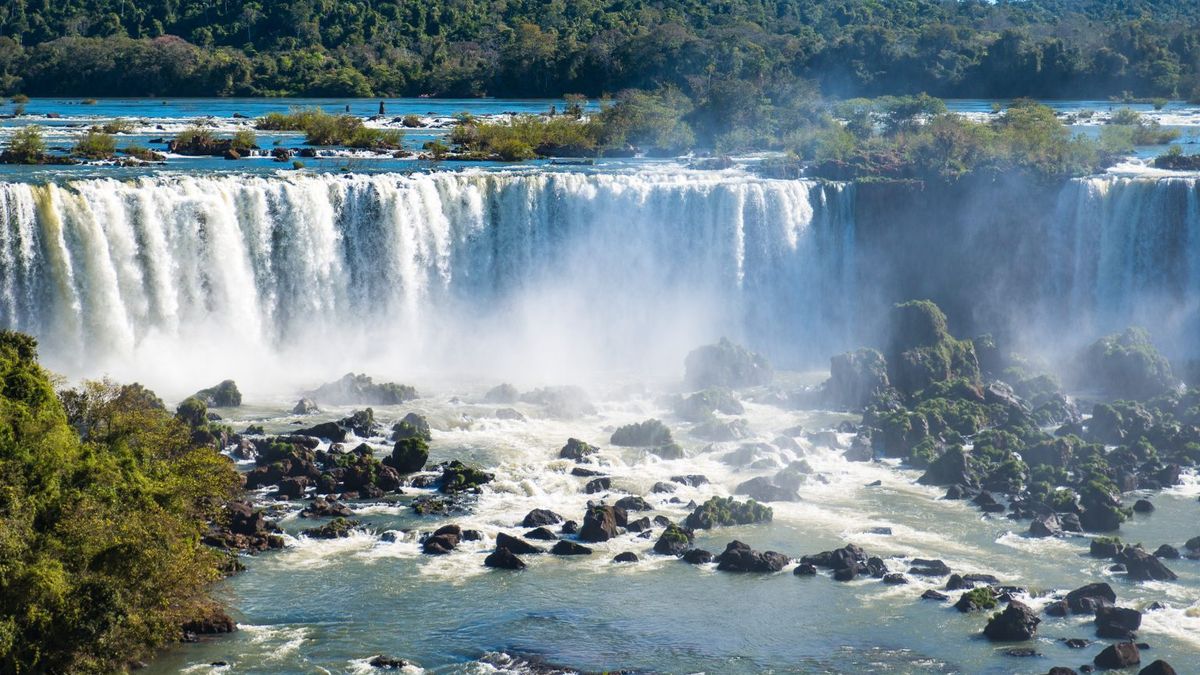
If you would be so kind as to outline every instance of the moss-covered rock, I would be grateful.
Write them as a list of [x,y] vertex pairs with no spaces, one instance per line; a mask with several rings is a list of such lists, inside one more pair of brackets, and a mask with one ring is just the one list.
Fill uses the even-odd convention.
[[432,435],[430,426],[428,420],[423,416],[416,413],[410,412],[399,422],[393,425],[391,439],[397,441],[407,438],[418,437],[428,442],[432,440]]
[[685,527],[692,529],[710,529],[714,527],[751,524],[771,521],[773,517],[773,508],[758,503],[751,499],[745,502],[739,502],[731,497],[712,497],[693,511],[685,521]]
[[397,441],[390,456],[385,462],[401,474],[406,474],[419,471],[424,467],[429,455],[428,445],[424,438],[417,436],[413,436]]
[[1114,397],[1138,399],[1151,397],[1171,391],[1178,387],[1180,381],[1174,376],[1169,362],[1156,350],[1146,329],[1133,327],[1121,333],[1103,337],[1084,350],[1079,359],[1076,376],[1079,386]]
[[198,391],[191,397],[204,401],[208,407],[239,407],[242,403],[242,396],[234,380],[225,380],[212,387]]
[[439,487],[440,491],[444,493],[452,493],[477,490],[482,485],[490,482],[494,479],[494,475],[478,468],[467,465],[458,460],[454,460],[442,466],[442,476]]
[[692,389],[703,389],[711,387],[737,388],[769,384],[773,377],[773,370],[766,358],[726,339],[722,338],[717,344],[699,347],[688,354],[685,360],[685,381]]
[[673,440],[670,430],[664,423],[657,419],[650,419],[643,422],[622,426],[613,432],[610,441],[613,445],[628,447],[655,447],[670,444]]
[[348,537],[353,530],[361,525],[358,521],[353,520],[342,517],[338,517],[328,523],[315,528],[306,529],[302,531],[302,535],[312,538],[319,539],[331,539]]
[[691,531],[672,523],[666,527],[653,547],[654,552],[664,555],[671,555],[680,556],[690,549],[694,538]]
[[728,415],[739,415],[744,413],[744,407],[734,394],[727,388],[713,387],[692,394],[685,398],[680,399],[675,406],[676,415],[689,422],[701,423],[710,420],[716,412]]
[[393,383],[375,383],[372,378],[363,374],[348,373],[339,380],[324,384],[307,395],[321,404],[332,405],[398,405],[417,398],[418,394],[414,387]]
[[584,441],[571,437],[560,450],[559,457],[563,459],[568,459],[576,461],[580,461],[598,452],[598,448]]
[[972,342],[954,339],[949,333],[945,314],[930,300],[916,300],[894,306],[891,315],[891,333],[886,356],[889,378],[893,386],[906,395],[911,395],[935,383],[955,378],[963,378],[972,383],[980,383],[979,365]]
[[884,395],[891,386],[887,370],[887,362],[883,355],[877,350],[865,348],[832,357],[830,361],[830,378],[822,385],[822,397],[826,404],[831,406],[856,410],[866,407],[880,395]]

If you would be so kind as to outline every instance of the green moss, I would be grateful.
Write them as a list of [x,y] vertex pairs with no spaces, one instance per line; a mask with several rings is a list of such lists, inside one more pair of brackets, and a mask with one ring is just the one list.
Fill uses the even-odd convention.
[[441,483],[439,488],[442,493],[452,493],[477,490],[482,485],[492,481],[495,476],[480,469],[466,465],[458,460],[454,460],[443,466]]
[[963,597],[969,602],[981,610],[988,610],[996,608],[998,604],[997,600],[989,587],[980,587],[965,592]]

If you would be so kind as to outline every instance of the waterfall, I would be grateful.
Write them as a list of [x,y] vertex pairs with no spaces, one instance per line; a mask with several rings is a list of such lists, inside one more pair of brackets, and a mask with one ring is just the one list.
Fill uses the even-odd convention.
[[582,368],[676,373],[684,350],[724,334],[779,353],[824,354],[849,339],[854,293],[853,187],[812,182],[763,180],[732,173],[638,171],[619,173],[469,171],[408,174],[161,175],[133,180],[91,179],[42,184],[0,183],[0,325],[37,334],[49,364],[70,375],[155,379],[280,373],[311,379],[339,375],[338,369],[374,367],[402,376],[412,368],[543,368],[549,376]]

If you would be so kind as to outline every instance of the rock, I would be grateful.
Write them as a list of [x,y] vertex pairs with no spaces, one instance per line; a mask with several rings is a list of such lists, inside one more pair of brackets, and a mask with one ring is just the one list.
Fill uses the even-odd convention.
[[361,525],[356,521],[343,518],[335,518],[334,520],[319,527],[304,530],[301,534],[310,538],[319,539],[331,539],[348,537],[353,529]]
[[495,411],[494,416],[499,420],[526,421],[526,417],[518,411],[512,408],[500,408]]
[[1098,669],[1117,669],[1126,668],[1140,663],[1140,652],[1137,646],[1131,642],[1123,642],[1108,646],[1095,657],[1093,662]]
[[1089,553],[1092,557],[1101,558],[1114,558],[1119,554],[1123,547],[1118,539],[1106,537],[1098,537],[1091,540],[1089,547]]
[[946,576],[951,574],[951,570],[942,560],[914,558],[908,573],[923,576]]
[[830,361],[831,378],[822,385],[822,399],[828,404],[833,406],[859,410],[867,406],[878,396],[886,392],[890,386],[887,371],[887,364],[882,354],[874,349],[861,349],[832,357]]
[[716,412],[728,415],[740,415],[745,413],[744,407],[731,391],[724,388],[715,387],[698,392],[679,400],[675,407],[676,415],[689,422],[700,423],[710,420]]
[[890,573],[883,576],[882,580],[884,584],[897,585],[906,584],[910,583],[907,577],[900,573]]
[[315,414],[320,412],[319,408],[316,402],[308,398],[301,398],[292,409],[292,413],[296,415],[306,415]]
[[927,300],[916,300],[894,306],[890,316],[891,334],[885,355],[890,383],[903,394],[912,394],[934,383],[960,378],[975,386],[980,380],[979,366],[973,343],[954,339],[949,333],[945,316],[937,305]]
[[446,525],[436,531],[422,542],[422,548],[424,553],[434,555],[444,555],[449,553],[455,549],[462,537],[462,531],[460,527],[456,525]]
[[638,556],[631,552],[623,552],[618,554],[614,557],[613,562],[622,563],[635,563],[639,561]]
[[549,541],[557,540],[559,538],[553,532],[545,527],[538,527],[525,533],[524,536],[529,539]]
[[1014,649],[1009,649],[1004,652],[1006,656],[1021,658],[1041,657],[1041,654],[1032,648],[1012,648]]
[[612,434],[610,441],[613,445],[627,447],[647,447],[667,445],[673,442],[670,430],[659,419],[650,419],[643,422],[627,425],[620,427]]
[[524,527],[538,527],[552,525],[562,522],[563,518],[558,514],[552,511],[544,509],[532,509],[523,519],[521,525]]
[[689,530],[680,527],[674,524],[669,524],[653,547],[654,552],[664,555],[683,555],[690,547],[693,540],[693,533]]
[[[612,506],[590,505],[587,510],[579,534],[580,539],[587,542],[601,542],[606,541],[619,535],[618,522],[618,509]],[[622,516],[619,520],[625,520]]]
[[306,477],[292,477],[286,478],[280,481],[276,492],[276,497],[284,499],[298,499],[303,497],[308,481]]
[[1107,394],[1114,398],[1131,399],[1147,399],[1173,390],[1178,383],[1166,358],[1161,356],[1150,340],[1149,334],[1143,328],[1130,328],[1122,333],[1103,337],[1087,348],[1080,356],[1077,371],[1077,382],[1082,388]]
[[651,493],[656,494],[667,494],[674,493],[677,489],[674,484],[659,481],[654,484],[651,489]]
[[520,401],[542,406],[549,415],[553,417],[572,419],[587,415],[594,415],[596,411],[585,391],[578,387],[570,386],[561,387],[545,387],[528,392],[520,397]]
[[717,569],[721,571],[748,572],[779,572],[788,564],[788,558],[782,554],[771,551],[761,552],[755,551],[745,544],[736,540],[727,545],[726,549],[717,559],[719,564]]
[[339,380],[325,384],[308,394],[309,397],[321,403],[332,405],[397,405],[416,399],[418,395],[414,387],[392,383],[375,383],[371,377],[362,374],[348,373]]
[[749,438],[752,434],[747,420],[740,418],[727,421],[714,419],[694,427],[690,432],[695,437],[714,442],[730,442]]
[[935,590],[929,589],[922,594],[921,598],[927,600],[945,601],[949,599],[948,596]]
[[333,443],[341,443],[346,441],[349,436],[349,431],[335,422],[326,422],[310,427],[295,431],[297,435],[308,436],[327,440]]
[[490,482],[494,479],[493,474],[465,464],[458,460],[454,460],[443,465],[442,474],[439,490],[444,493],[455,493],[471,491],[477,491],[481,486]]
[[799,501],[798,490],[778,485],[771,477],[761,476],[743,482],[735,487],[734,493],[746,495],[759,502],[784,501]]
[[497,534],[496,539],[496,549],[508,549],[513,553],[519,555],[527,555],[543,553],[543,549],[536,547],[521,539],[502,532]]
[[732,498],[713,497],[697,508],[685,520],[685,526],[690,529],[708,529],[718,526],[741,525],[772,521],[773,510],[754,501],[738,502]]
[[397,670],[405,668],[408,664],[406,661],[382,655],[380,655],[371,659],[368,663],[371,667],[378,669],[391,670]]
[[965,613],[994,609],[998,605],[996,597],[991,588],[984,587],[971,590],[962,594],[954,606],[959,611]]
[[1168,544],[1163,544],[1152,554],[1156,557],[1163,559],[1179,559],[1181,556],[1180,552],[1174,547]]
[[1008,606],[989,620],[984,630],[984,635],[989,639],[995,641],[1022,641],[1031,639],[1036,635],[1037,627],[1041,620],[1032,609],[1020,602],[1014,600],[1009,602]]
[[1156,509],[1151,502],[1145,499],[1138,499],[1133,506],[1133,510],[1138,513],[1150,513]]
[[568,540],[559,540],[549,552],[556,555],[590,555],[593,551],[589,548]]
[[1136,631],[1140,626],[1142,619],[1142,613],[1134,609],[1109,606],[1102,606],[1097,608],[1094,622],[1097,626],[1097,637],[1120,640],[1131,640],[1136,637]]
[[813,576],[817,574],[817,569],[815,565],[805,562],[801,562],[794,570],[793,574],[797,576]]
[[579,528],[577,521],[569,520],[562,524],[560,530],[562,534],[569,535],[577,534]]
[[408,437],[396,442],[390,456],[384,463],[402,474],[409,474],[422,470],[427,462],[429,454],[428,445],[424,439],[419,437]]
[[1094,614],[1098,608],[1115,604],[1116,600],[1116,593],[1108,583],[1100,582],[1085,585],[1069,592],[1065,599],[1068,609],[1075,614]]
[[499,547],[486,557],[484,561],[485,566],[499,569],[518,570],[526,568],[526,564],[519,558],[508,548],[499,548]]
[[620,499],[615,503],[615,507],[627,511],[645,511],[652,510],[651,505],[646,502],[642,497],[636,496],[628,496]]
[[584,468],[577,466],[571,469],[570,475],[578,477],[603,477],[603,472]]
[[310,502],[307,507],[300,512],[300,517],[305,518],[332,517],[349,517],[353,515],[353,511],[346,505],[334,500],[328,500],[319,497]]
[[1062,534],[1063,530],[1056,515],[1050,514],[1033,519],[1031,523],[1029,530],[1031,536],[1040,538],[1058,536]]
[[237,631],[237,624],[224,610],[216,606],[210,606],[205,609],[202,616],[189,620],[181,625],[181,629],[184,634],[193,636],[227,634]]
[[1094,643],[1091,640],[1079,638],[1074,638],[1070,639],[1062,639],[1063,644],[1071,649],[1083,649]]
[[1176,675],[1175,669],[1163,660],[1160,659],[1153,662],[1148,666],[1140,670],[1138,675]]
[[685,552],[681,557],[683,561],[694,565],[711,563],[715,556],[711,552],[701,549],[692,549]]
[[1151,580],[1164,581],[1177,580],[1177,575],[1169,569],[1157,558],[1136,547],[1131,546],[1126,548],[1117,556],[1116,560],[1125,566],[1129,578],[1140,581],[1147,581]]
[[[705,475],[684,475],[682,476],[673,476],[669,479],[673,482],[691,487],[697,487],[708,483],[709,481]],[[1197,543],[1196,549],[1200,550],[1200,537],[1196,537]]]
[[772,368],[765,358],[727,340],[723,337],[717,344],[700,347],[689,353],[685,360],[685,380],[692,389],[703,389],[711,387],[723,387],[732,389],[769,384],[773,376]]
[[587,482],[585,486],[585,494],[595,494],[606,491],[611,489],[611,478],[607,477],[600,477]]
[[598,452],[599,449],[583,441],[576,438],[569,438],[565,445],[560,449],[559,458],[581,461],[587,457]]
[[239,407],[242,402],[242,396],[234,380],[226,380],[214,386],[197,392],[192,397],[200,400],[210,407]]
[[418,437],[428,442],[432,440],[432,435],[430,426],[427,419],[423,416],[416,413],[410,412],[399,422],[394,425],[392,431],[391,440],[396,441],[411,438]]
[[518,390],[512,384],[504,383],[493,388],[486,393],[483,400],[485,403],[498,404],[506,404],[510,405],[516,403],[520,398]]
[[1077,675],[1077,671],[1070,668],[1064,667],[1053,667],[1048,671],[1047,675]]

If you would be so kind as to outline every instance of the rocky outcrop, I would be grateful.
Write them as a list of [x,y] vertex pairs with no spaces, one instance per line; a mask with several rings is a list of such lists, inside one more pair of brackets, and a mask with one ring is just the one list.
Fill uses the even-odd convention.
[[773,517],[773,510],[752,500],[745,502],[739,502],[730,497],[713,497],[698,507],[685,519],[685,526],[689,529],[709,529],[720,526],[743,525],[771,521]]
[[393,383],[375,383],[371,377],[362,374],[348,373],[340,379],[323,385],[306,395],[319,403],[329,405],[398,405],[417,398],[418,394],[414,387]]
[[691,531],[680,527],[674,524],[670,524],[666,527],[653,547],[654,552],[664,555],[681,556],[689,550],[695,537]]
[[485,566],[499,569],[518,570],[526,568],[526,564],[519,558],[509,548],[498,548],[487,556],[484,561]]
[[885,393],[890,387],[887,369],[887,362],[881,353],[873,349],[861,349],[832,357],[830,361],[830,378],[822,386],[822,398],[827,405],[854,410],[860,410],[868,405],[877,397]]
[[685,360],[685,382],[693,389],[704,389],[712,387],[723,387],[732,389],[769,384],[773,377],[773,371],[768,361],[762,356],[722,338],[717,344],[699,347],[688,354]]
[[422,470],[427,462],[429,454],[427,442],[419,436],[415,436],[398,440],[394,446],[390,457],[384,460],[386,464],[402,474],[409,474]]
[[239,407],[242,403],[242,396],[234,380],[225,380],[220,383],[211,387],[196,392],[192,397],[200,400],[210,407]]
[[563,459],[568,459],[576,461],[581,461],[594,454],[600,451],[594,446],[576,438],[569,438],[565,445],[560,450],[559,457]]
[[598,505],[589,505],[584,517],[582,526],[579,532],[579,538],[586,542],[602,542],[614,538],[620,534],[620,528],[626,521],[626,516],[623,510],[612,506]]
[[724,552],[717,557],[718,565],[717,569],[721,571],[744,572],[779,572],[789,563],[788,556],[772,551],[759,552],[752,549],[746,544],[736,540],[729,543]]
[[1137,645],[1131,642],[1123,642],[1108,646],[1095,657],[1093,662],[1098,669],[1121,669],[1140,664],[1140,651]]
[[1036,635],[1037,627],[1041,620],[1031,608],[1015,600],[1011,600],[1005,610],[993,616],[988,622],[984,630],[984,636],[993,641],[1023,641],[1031,639]]

